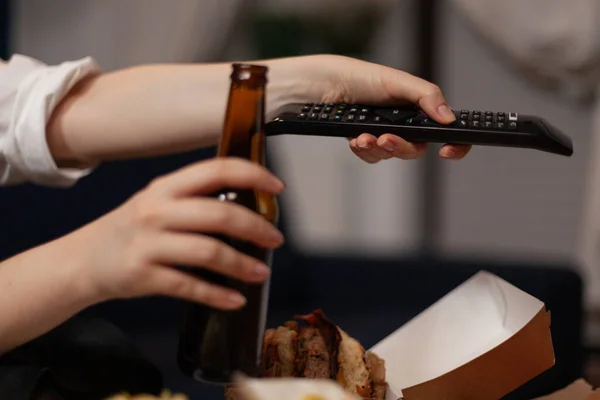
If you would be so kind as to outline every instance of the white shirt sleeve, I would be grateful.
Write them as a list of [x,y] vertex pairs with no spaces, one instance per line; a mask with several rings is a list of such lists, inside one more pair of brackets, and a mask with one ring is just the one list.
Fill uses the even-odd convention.
[[74,185],[79,179],[90,173],[92,169],[78,169],[58,168],[49,150],[46,138],[46,127],[52,112],[68,92],[82,79],[99,71],[99,67],[93,59],[89,57],[53,66],[49,66],[26,56],[15,55],[7,62],[0,61],[0,185],[11,185],[28,182],[44,186],[67,187]]

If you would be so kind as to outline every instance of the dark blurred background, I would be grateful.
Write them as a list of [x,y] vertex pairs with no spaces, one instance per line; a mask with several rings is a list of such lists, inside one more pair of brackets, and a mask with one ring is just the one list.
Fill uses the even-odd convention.
[[[574,139],[575,155],[570,159],[528,150],[477,147],[461,162],[438,161],[434,145],[425,159],[417,161],[392,160],[375,165],[363,164],[352,155],[343,139],[282,137],[269,139],[269,164],[289,185],[282,199],[283,227],[288,239],[276,257],[270,324],[281,323],[292,315],[320,307],[368,348],[478,271],[488,269],[545,302],[552,313],[556,366],[506,398],[527,399],[561,388],[582,375],[600,385],[595,362],[596,347],[600,344],[596,306],[600,305],[600,276],[597,271],[594,170],[595,81],[589,71],[596,67],[595,38],[586,36],[580,16],[550,9],[543,19],[525,19],[532,6],[520,3],[496,16],[479,12],[484,5],[492,10],[494,1],[394,0],[315,1],[271,0],[105,0],[101,2],[89,0],[0,0],[0,49],[3,59],[20,52],[51,64],[92,55],[106,71],[149,62],[211,62],[324,53],[344,54],[405,70],[439,84],[454,108],[513,111],[544,116]],[[0,258],[4,258],[68,232],[114,208],[156,176],[193,161],[214,155],[214,148],[171,157],[106,164],[68,191],[26,186],[0,189]],[[179,374],[174,362],[179,303],[165,298],[106,303],[89,312],[109,318],[134,338],[144,353],[164,370],[167,387],[195,398],[222,398],[221,390],[199,385]],[[552,31],[547,19],[559,15],[562,28]],[[574,57],[568,49],[581,49]]]

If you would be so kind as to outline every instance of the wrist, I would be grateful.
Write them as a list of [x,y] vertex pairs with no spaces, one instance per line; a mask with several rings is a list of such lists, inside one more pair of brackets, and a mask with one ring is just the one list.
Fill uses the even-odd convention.
[[91,261],[87,251],[91,246],[92,240],[85,245],[81,245],[77,239],[78,230],[68,235],[46,244],[49,258],[55,260],[54,264],[56,265],[58,279],[62,281],[66,292],[69,293],[69,308],[79,311],[88,307],[106,300],[98,288],[90,274]]
[[280,107],[289,103],[330,101],[334,102],[342,99],[333,98],[340,92],[336,86],[338,76],[332,66],[338,64],[338,59],[342,56],[330,55],[311,55],[271,60],[266,62],[270,69],[269,76],[269,83],[267,95],[267,110],[272,113]]

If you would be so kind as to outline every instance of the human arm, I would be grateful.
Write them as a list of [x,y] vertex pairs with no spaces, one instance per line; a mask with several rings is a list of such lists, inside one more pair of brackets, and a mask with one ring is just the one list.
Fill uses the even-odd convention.
[[[220,135],[229,88],[230,63],[158,65],[140,66],[92,77],[80,83],[55,110],[48,126],[48,143],[54,157],[61,166],[92,164],[107,160],[160,155],[215,145]],[[252,61],[269,66],[269,83],[267,97],[267,113],[271,113],[284,103],[313,101],[340,102],[362,101],[377,104],[395,104],[408,102],[418,105],[440,122],[451,122],[453,117],[439,88],[427,82],[402,71],[342,56],[317,55],[311,56]],[[351,141],[351,148],[368,163],[391,157],[416,158],[422,155],[427,146],[410,144],[395,136],[385,135],[377,141],[370,134]],[[468,150],[467,146],[446,146],[442,154],[448,155],[451,151],[460,159]],[[445,115],[440,108],[444,104],[447,110]]]
[[276,194],[283,190],[283,183],[262,167],[239,159],[213,159],[191,165],[156,179],[122,205],[106,215],[63,237],[30,250],[0,263],[0,354],[45,333],[88,306],[108,300],[153,295],[166,295],[204,303],[223,309],[238,309],[245,301],[237,292],[210,284],[173,268],[179,266],[208,269],[250,282],[261,282],[269,276],[268,267],[209,236],[213,234],[223,234],[250,241],[262,247],[276,248],[284,241],[280,232],[264,218],[239,205],[225,203],[205,196],[223,187],[248,188]]
[[[69,186],[88,173],[99,163],[110,160],[161,155],[215,145],[220,135],[226,105],[231,67],[229,63],[203,64],[160,64],[134,67],[109,73],[101,73],[94,61],[89,58],[49,67],[26,57],[17,56],[7,65],[0,64],[0,185],[16,184],[27,181],[48,186]],[[362,102],[368,104],[416,104],[437,121],[443,123],[451,122],[452,118],[442,92],[437,86],[399,70],[347,57],[334,55],[308,56],[254,61],[269,66],[269,87],[267,95],[267,113],[272,114],[279,106],[289,102]],[[377,139],[368,133],[350,141],[350,148],[362,159],[370,163],[393,157],[408,159],[421,157],[426,149],[426,144],[411,144],[394,135],[384,135]],[[468,146],[442,146],[441,155],[448,158],[462,158],[469,150]]]

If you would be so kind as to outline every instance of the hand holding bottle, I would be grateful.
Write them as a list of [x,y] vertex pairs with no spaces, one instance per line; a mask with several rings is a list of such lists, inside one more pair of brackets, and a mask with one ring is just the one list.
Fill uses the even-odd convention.
[[[200,280],[172,267],[177,266],[204,268],[248,282],[261,282],[269,276],[269,268],[262,263],[205,234],[221,234],[249,241],[266,248],[276,248],[284,241],[281,233],[266,219],[242,206],[208,197],[203,197],[223,188],[252,189],[274,194],[279,193],[284,187],[283,183],[263,167],[251,162],[234,158],[218,158],[192,165],[157,179],[117,209],[66,239],[75,242],[74,248],[86,249],[83,259],[81,276],[85,276],[93,290],[100,299],[124,298],[151,295],[166,295],[203,303],[222,309],[235,309],[243,305],[244,299],[239,293]],[[99,246],[90,246],[90,242],[96,242]]]

